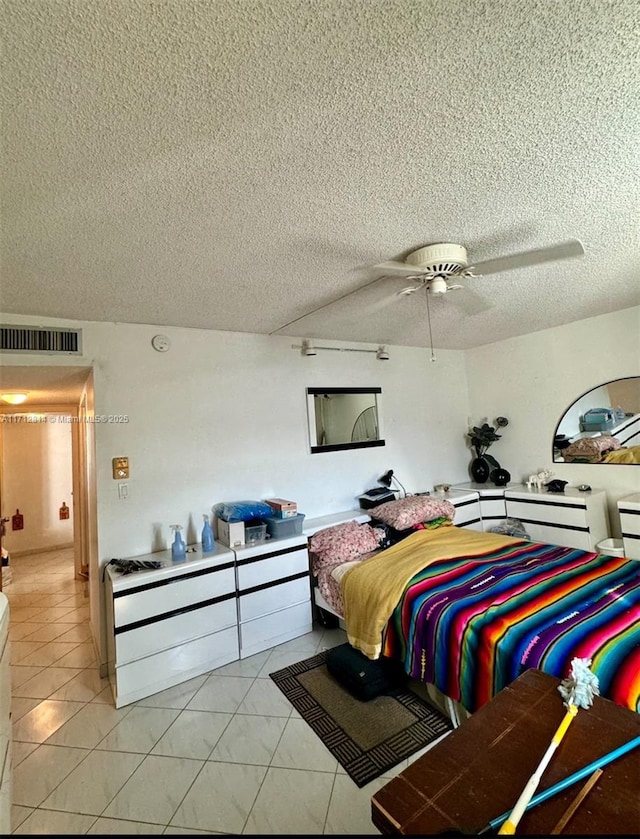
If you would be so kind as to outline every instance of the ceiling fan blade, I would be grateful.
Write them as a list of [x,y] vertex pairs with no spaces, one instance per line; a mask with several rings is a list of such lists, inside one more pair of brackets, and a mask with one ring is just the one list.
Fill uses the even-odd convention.
[[457,294],[446,297],[445,305],[449,303],[454,306],[466,316],[472,316],[480,314],[494,307],[493,305],[476,293],[467,288],[459,295]]
[[336,304],[350,297],[358,294],[386,279],[385,277],[378,277],[351,291],[347,292],[323,304],[321,304],[299,316],[280,326],[268,333],[270,335],[275,334],[312,315],[329,307],[333,307]]
[[421,276],[425,272],[421,272],[417,266],[406,263],[395,261],[388,261],[372,266],[376,270],[384,271],[386,273],[392,272],[399,274]]
[[[446,293],[429,293],[432,300],[436,301],[436,305],[441,305],[447,307],[451,306],[464,315],[469,316],[477,315],[490,309],[494,306],[468,286],[468,282],[458,283],[447,283],[448,289]],[[455,291],[461,291],[461,294],[451,293]]]
[[584,249],[580,241],[576,239],[572,239],[565,242],[543,248],[517,253],[470,265],[465,270],[481,275],[494,274],[502,271],[515,269],[558,260],[580,256],[584,254]]
[[[327,309],[332,309],[331,316],[335,319],[353,318],[353,308],[337,305],[345,302],[350,299],[358,303],[362,308],[362,312],[371,313],[399,300],[406,299],[398,292],[406,282],[406,278],[395,276],[386,276],[382,275],[323,304],[321,304],[273,330],[269,334],[274,335],[309,317]],[[376,286],[383,286],[387,284],[396,290],[392,293],[388,293],[381,299],[370,303],[371,299],[375,292]],[[416,277],[416,290],[424,286],[420,277]]]
[[369,316],[390,306],[396,304],[407,297],[395,292],[394,293],[386,295],[379,300],[371,304],[366,306],[365,313],[368,317]]

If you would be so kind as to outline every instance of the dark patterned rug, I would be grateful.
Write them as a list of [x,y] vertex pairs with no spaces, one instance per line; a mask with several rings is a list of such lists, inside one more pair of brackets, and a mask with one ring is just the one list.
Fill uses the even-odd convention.
[[363,786],[451,729],[451,724],[446,717],[408,688],[399,688],[390,693],[365,702],[355,699],[328,671],[325,663],[326,651],[270,674],[271,678],[358,786]]

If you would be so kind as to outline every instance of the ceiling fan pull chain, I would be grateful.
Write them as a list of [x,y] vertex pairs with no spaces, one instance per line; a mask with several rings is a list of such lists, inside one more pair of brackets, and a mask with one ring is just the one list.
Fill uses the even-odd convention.
[[431,355],[430,360],[432,363],[436,362],[433,347],[432,328],[431,323],[430,312],[429,291],[428,287],[425,287],[426,300],[427,304],[427,315],[429,334],[429,338]]

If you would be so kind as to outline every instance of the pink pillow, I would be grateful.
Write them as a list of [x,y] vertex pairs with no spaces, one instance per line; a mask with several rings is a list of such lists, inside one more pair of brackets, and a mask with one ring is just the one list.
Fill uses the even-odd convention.
[[375,550],[379,548],[383,533],[367,524],[359,524],[353,520],[319,531],[312,535],[309,541],[309,551],[315,555],[313,562],[313,569],[316,573],[320,568],[356,559],[361,555]]
[[372,518],[380,521],[398,530],[408,529],[422,522],[429,521],[436,518],[443,517],[453,520],[455,513],[455,508],[451,502],[432,498],[428,496],[421,496],[415,495],[382,504],[366,511],[368,515]]

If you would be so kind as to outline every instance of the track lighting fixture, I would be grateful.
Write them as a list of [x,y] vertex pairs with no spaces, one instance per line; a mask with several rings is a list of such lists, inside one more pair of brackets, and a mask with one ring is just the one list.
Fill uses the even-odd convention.
[[315,356],[320,351],[354,352],[367,353],[374,353],[377,359],[382,361],[391,359],[385,346],[381,345],[376,349],[366,349],[319,345],[315,345],[312,341],[304,339],[301,345],[291,345],[293,349],[299,349],[302,356]]

